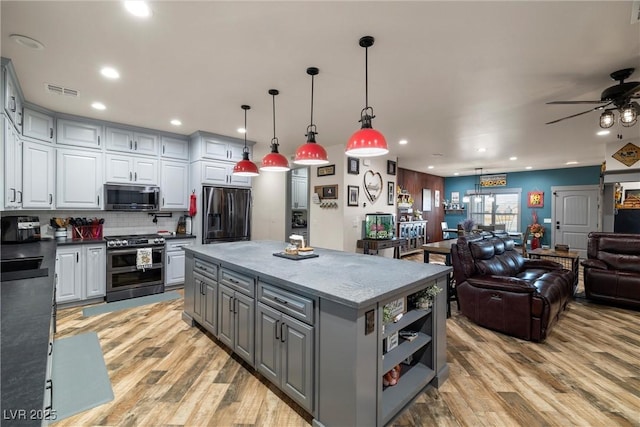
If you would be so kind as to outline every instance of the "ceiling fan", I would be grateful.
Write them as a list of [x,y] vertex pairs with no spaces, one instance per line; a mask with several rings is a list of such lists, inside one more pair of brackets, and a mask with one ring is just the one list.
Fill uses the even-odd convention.
[[[614,80],[619,82],[618,84],[607,88],[601,93],[601,99],[592,101],[557,101],[547,102],[547,104],[599,104],[598,106],[583,112],[565,117],[546,123],[551,124],[599,110],[606,110],[601,114],[600,126],[604,128],[610,127],[615,123],[613,111],[619,110],[621,115],[621,123],[625,126],[632,126],[636,122],[638,113],[640,115],[640,106],[634,99],[640,98],[636,93],[640,93],[640,82],[625,82],[634,72],[635,68],[627,68],[610,73],[610,77]],[[605,108],[613,104],[616,108]]]

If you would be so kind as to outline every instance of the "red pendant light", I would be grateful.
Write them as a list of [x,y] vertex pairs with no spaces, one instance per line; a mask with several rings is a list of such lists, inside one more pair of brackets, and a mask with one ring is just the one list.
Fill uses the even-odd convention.
[[260,170],[266,171],[285,172],[290,170],[288,159],[278,152],[278,140],[276,136],[275,107],[275,96],[279,94],[279,91],[275,89],[271,89],[267,92],[273,97],[273,122],[274,136],[271,142],[271,152],[264,156],[262,160],[262,164]]
[[312,80],[311,91],[311,119],[310,124],[307,128],[307,142],[296,150],[296,153],[294,161],[295,164],[308,165],[320,165],[329,163],[326,151],[322,146],[316,143],[315,136],[317,134],[316,127],[313,123],[313,105],[314,83],[314,76],[319,73],[319,69],[315,67],[309,67],[307,70],[307,74],[311,75]]
[[248,105],[242,105],[241,107],[244,111],[244,130],[245,128],[244,138],[243,159],[237,163],[234,167],[233,172],[234,175],[243,176],[247,176],[251,177],[260,175],[257,167],[249,158],[249,151],[247,147],[247,112],[251,107]]
[[368,48],[374,44],[374,38],[370,36],[363,36],[359,41],[360,46],[365,48],[365,107],[361,112],[361,129],[354,133],[349,140],[345,152],[346,155],[356,157],[371,157],[384,155],[389,152],[387,144],[383,135],[372,127],[372,120],[375,116],[372,108],[368,103]]

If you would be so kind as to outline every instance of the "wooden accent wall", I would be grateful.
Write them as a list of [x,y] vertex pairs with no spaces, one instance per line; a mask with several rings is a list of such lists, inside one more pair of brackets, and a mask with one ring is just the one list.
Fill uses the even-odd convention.
[[[444,208],[441,201],[444,197],[444,178],[437,176],[401,168],[398,168],[397,181],[397,185],[411,194],[414,200],[414,209],[422,210],[422,190],[427,188],[431,190],[432,196],[432,208],[430,212],[422,211],[423,219],[428,220],[427,227],[428,241],[438,241],[442,240],[441,222],[444,221]],[[440,198],[439,207],[435,207],[435,198],[434,194],[435,190],[440,190]]]

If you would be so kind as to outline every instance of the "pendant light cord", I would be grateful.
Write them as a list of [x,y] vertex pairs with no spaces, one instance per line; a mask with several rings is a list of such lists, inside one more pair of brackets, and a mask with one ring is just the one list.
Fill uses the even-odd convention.
[[368,101],[368,47],[365,47],[365,110],[369,108]]
[[247,112],[248,108],[244,108],[244,106],[243,105],[244,113],[244,131],[245,129],[244,136],[244,144],[243,153],[248,153],[247,142]]
[[273,104],[273,134],[272,145],[273,143],[277,144],[276,131],[276,125],[275,106],[275,94],[272,94]]
[[310,122],[310,126],[313,126],[313,118],[314,92],[314,75],[311,75],[312,79],[311,92],[311,110],[310,108],[311,113]]

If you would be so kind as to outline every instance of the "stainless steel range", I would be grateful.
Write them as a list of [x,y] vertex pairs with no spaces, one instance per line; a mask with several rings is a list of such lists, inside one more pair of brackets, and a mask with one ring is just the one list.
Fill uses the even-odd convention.
[[[164,292],[164,254],[165,240],[162,236],[154,234],[136,235],[106,236],[107,246],[107,278],[106,301],[110,302]],[[144,254],[145,250],[150,250],[152,262],[150,266],[143,266],[138,264],[138,252]]]

